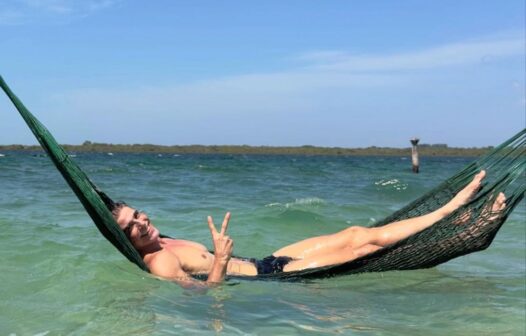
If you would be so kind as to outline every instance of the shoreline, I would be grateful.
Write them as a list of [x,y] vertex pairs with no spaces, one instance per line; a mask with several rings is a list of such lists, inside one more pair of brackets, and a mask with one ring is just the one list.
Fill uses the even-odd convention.
[[[411,156],[411,147],[403,148],[378,147],[356,148],[304,146],[259,146],[237,145],[177,145],[169,146],[145,144],[113,144],[91,143],[87,142],[81,145],[61,145],[69,153],[135,153],[172,154],[209,154],[252,155],[301,155],[324,156]],[[424,144],[418,146],[419,156],[439,156],[476,157],[488,153],[493,147],[470,148],[450,147],[446,145],[428,145]],[[0,145],[0,153],[11,152],[44,152],[40,145]]]

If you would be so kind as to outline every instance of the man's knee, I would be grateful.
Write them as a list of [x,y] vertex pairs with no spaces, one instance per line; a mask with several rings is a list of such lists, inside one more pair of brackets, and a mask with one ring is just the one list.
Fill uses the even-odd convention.
[[370,243],[371,237],[371,229],[365,227],[357,226],[352,226],[344,230],[344,233],[346,237],[346,241],[348,242],[348,246],[356,248]]

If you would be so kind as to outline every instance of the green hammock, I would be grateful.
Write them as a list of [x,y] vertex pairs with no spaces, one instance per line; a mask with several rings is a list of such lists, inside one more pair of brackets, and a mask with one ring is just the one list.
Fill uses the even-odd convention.
[[[427,268],[432,267],[456,257],[487,248],[506,219],[524,196],[526,189],[526,128],[496,148],[488,154],[478,159],[431,191],[385,219],[375,224],[376,227],[400,220],[422,215],[434,211],[446,203],[471,180],[476,173],[483,169],[488,172],[488,176],[481,189],[471,201],[440,221],[428,228],[405,239],[358,259],[341,264],[298,271],[256,276],[260,279],[274,279],[289,280],[305,278],[316,278],[355,273]],[[101,191],[71,159],[49,132],[25,107],[0,76],[0,85],[13,103],[57,168],[77,196],[99,230],[122,254],[145,271],[149,271],[139,254],[130,243],[108,210],[113,202],[106,194]],[[505,209],[497,214],[491,212],[491,206],[499,192],[505,192],[507,197]]]
[[63,149],[56,141],[43,124],[34,117],[7,85],[0,75],[0,85],[20,113],[39,142],[76,195],[90,216],[97,227],[104,236],[109,241],[123,254],[131,261],[144,270],[149,271],[142,259],[113,218],[111,213],[108,209],[106,203],[110,204],[112,201],[92,183],[85,173],[78,167]]

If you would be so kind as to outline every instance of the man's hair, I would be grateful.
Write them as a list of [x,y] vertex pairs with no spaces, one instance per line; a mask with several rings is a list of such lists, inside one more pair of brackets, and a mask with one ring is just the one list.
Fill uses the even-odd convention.
[[116,221],[122,208],[127,205],[125,202],[121,201],[114,202],[108,195],[96,188],[96,190],[99,195],[106,206],[111,213]]
[[127,206],[127,204],[125,202],[121,201],[116,201],[118,202],[113,202],[113,203],[109,209],[111,212],[115,220],[117,220],[118,217],[123,207]]

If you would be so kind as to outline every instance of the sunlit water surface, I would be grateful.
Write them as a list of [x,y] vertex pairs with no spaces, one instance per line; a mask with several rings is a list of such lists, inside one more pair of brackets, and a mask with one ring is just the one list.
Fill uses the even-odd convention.
[[[2,256],[0,296],[0,335],[128,335],[235,334],[272,335],[340,334],[359,335],[525,335],[526,305],[526,210],[523,201],[506,223],[488,250],[456,259],[433,269],[347,276],[296,283],[230,280],[226,284],[203,293],[185,290],[172,283],[155,279],[124,259],[99,233],[73,194],[47,158],[37,155],[11,152],[0,158],[0,252]],[[227,156],[132,154],[116,154],[112,156],[103,154],[77,154],[76,160],[92,179],[115,199],[121,199],[148,212],[154,223],[166,234],[202,242],[212,247],[205,218],[210,214],[219,220],[227,210],[233,213],[229,231],[235,242],[235,255],[262,257],[285,245],[310,236],[334,232],[350,225],[369,225],[396,210],[438,184],[468,163],[470,159],[448,158],[422,158],[420,175],[410,173],[410,159],[377,157]]]

